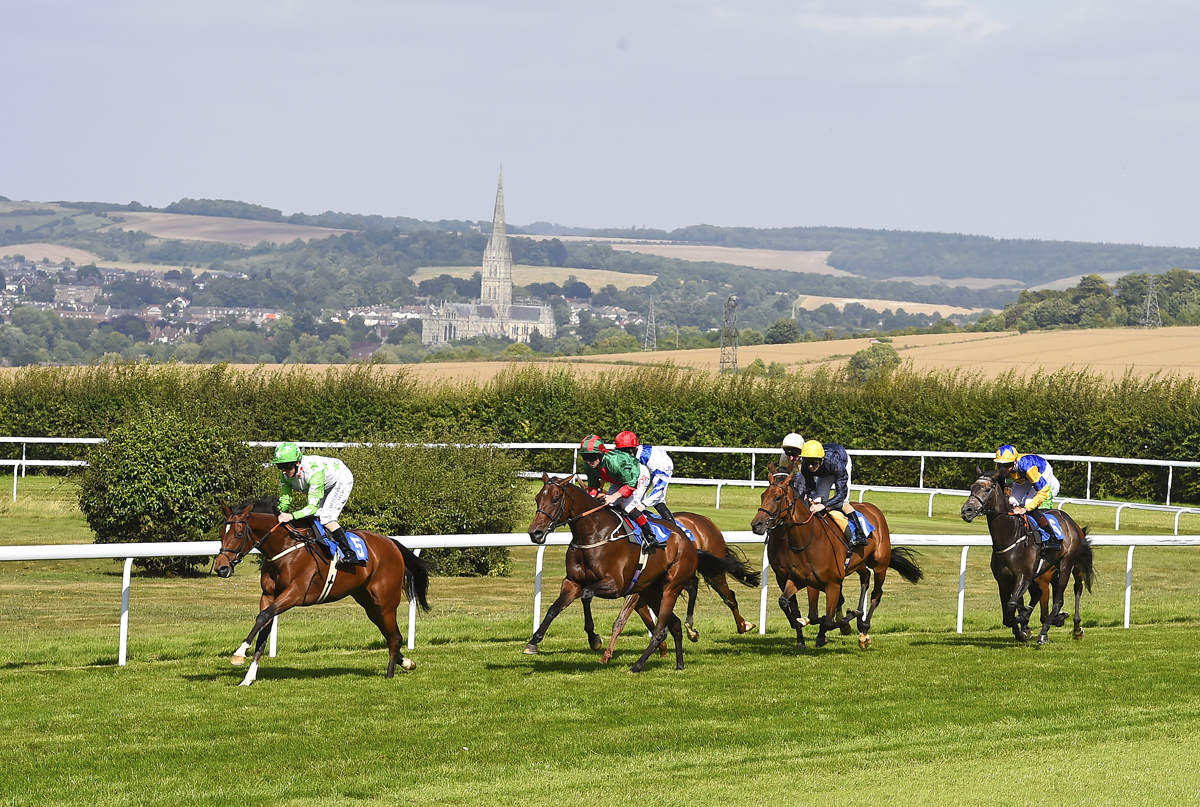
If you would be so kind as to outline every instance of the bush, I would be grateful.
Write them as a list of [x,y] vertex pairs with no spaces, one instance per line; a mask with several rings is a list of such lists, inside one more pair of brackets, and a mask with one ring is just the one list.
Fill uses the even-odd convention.
[[847,363],[846,370],[848,378],[855,383],[865,383],[883,378],[888,375],[900,365],[901,361],[897,351],[889,344],[880,343],[871,345],[867,348],[852,355]]
[[[243,445],[222,420],[190,420],[175,412],[146,408],[124,424],[112,430],[106,443],[97,445],[89,456],[89,467],[81,474],[79,503],[98,543],[167,542],[195,541],[220,523],[220,505],[243,500],[267,489],[268,479],[262,467],[263,451]],[[193,573],[208,562],[206,558],[139,558],[135,564],[156,573]]]
[[[355,475],[355,485],[340,523],[349,528],[359,527],[391,535],[505,533],[514,531],[521,508],[518,501],[517,477],[518,461],[506,452],[484,447],[467,446],[459,448],[381,447],[348,448],[338,453]],[[421,555],[429,562],[431,574],[446,576],[503,576],[509,574],[509,552],[507,547],[431,550]]]
[[784,318],[778,320],[769,327],[765,336],[765,343],[770,344],[789,344],[801,341],[803,337],[795,321],[789,318]]

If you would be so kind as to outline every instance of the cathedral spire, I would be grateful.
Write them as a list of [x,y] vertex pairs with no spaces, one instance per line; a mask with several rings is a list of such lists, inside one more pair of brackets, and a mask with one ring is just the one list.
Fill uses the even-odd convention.
[[504,205],[502,166],[497,191],[492,230],[483,257],[481,288],[481,304],[491,305],[507,311],[512,299],[512,257],[506,232]]

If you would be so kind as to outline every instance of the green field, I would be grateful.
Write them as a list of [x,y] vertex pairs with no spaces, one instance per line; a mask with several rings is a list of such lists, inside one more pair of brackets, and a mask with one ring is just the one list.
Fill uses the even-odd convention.
[[[1016,646],[1000,622],[985,549],[970,553],[964,635],[954,633],[959,549],[921,550],[927,580],[914,587],[894,578],[875,619],[873,649],[859,652],[853,637],[835,636],[827,648],[797,652],[771,595],[767,635],[736,636],[727,610],[704,588],[697,620],[701,642],[685,644],[685,671],[657,658],[636,678],[625,672],[645,646],[645,633],[630,628],[607,668],[585,647],[578,605],[561,615],[535,658],[520,655],[531,626],[533,549],[515,550],[513,576],[496,580],[435,578],[431,584],[432,613],[418,617],[416,671],[385,681],[386,646],[356,605],[335,604],[290,612],[281,621],[279,658],[266,660],[255,687],[238,688],[243,672],[227,662],[257,611],[258,588],[249,563],[230,580],[138,578],[133,583],[128,667],[116,667],[120,566],[118,562],[0,563],[0,805],[14,804],[567,804],[1030,804],[1179,804],[1200,799],[1200,710],[1196,661],[1200,596],[1189,577],[1200,556],[1195,549],[1138,548],[1131,630],[1121,629],[1125,549],[1097,548],[1097,590],[1084,598],[1086,637],[1073,643],[1067,629],[1053,629],[1048,647]],[[86,542],[91,539],[62,477],[30,477],[20,482],[18,502],[0,508],[0,544]],[[925,497],[876,496],[897,532],[967,532],[953,500],[937,501],[934,520],[924,518]],[[746,490],[724,490],[721,511],[711,511],[712,490],[680,487],[672,490],[674,507],[715,514],[726,529],[744,529],[758,500]],[[1123,532],[1170,532],[1169,518],[1125,512]],[[557,587],[563,549],[547,551],[547,605]],[[757,591],[737,589],[745,617],[757,622]],[[616,604],[596,601],[601,630],[611,624]],[[1095,510],[1096,533],[1111,533],[1112,512]]]

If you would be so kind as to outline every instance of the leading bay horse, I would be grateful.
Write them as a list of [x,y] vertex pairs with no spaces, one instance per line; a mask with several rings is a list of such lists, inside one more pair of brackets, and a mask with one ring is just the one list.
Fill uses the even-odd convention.
[[[1055,515],[1063,529],[1063,546],[1052,563],[1042,558],[1039,539],[1025,516],[1013,513],[1006,488],[1007,476],[1000,469],[985,473],[977,468],[978,475],[961,510],[961,517],[969,523],[980,514],[986,515],[993,548],[991,568],[998,585],[1004,625],[1011,628],[1015,638],[1023,644],[1031,638],[1028,622],[1036,601],[1043,601],[1042,625],[1037,644],[1046,644],[1050,626],[1062,626],[1066,616],[1062,611],[1066,586],[1073,574],[1075,601],[1073,639],[1082,639],[1084,632],[1081,626],[1080,600],[1084,585],[1090,593],[1094,575],[1093,554],[1086,528],[1080,528],[1066,512],[1060,510],[1048,511]],[[1053,592],[1053,609],[1047,617],[1044,601],[1048,590]],[[1026,591],[1030,597],[1029,605],[1023,604]]]
[[331,568],[332,562],[304,530],[277,521],[279,511],[275,500],[270,498],[222,507],[224,522],[221,533],[221,548],[213,567],[219,577],[230,578],[236,566],[255,548],[263,554],[260,611],[248,636],[232,657],[232,664],[241,666],[252,641],[258,636],[252,663],[240,686],[253,684],[269,633],[266,628],[276,616],[292,608],[339,600],[350,595],[362,606],[388,643],[389,659],[386,677],[393,678],[397,664],[405,671],[415,669],[415,663],[402,655],[401,646],[404,641],[395,616],[407,581],[407,596],[416,599],[424,611],[428,611],[427,593],[429,577],[426,565],[410,550],[387,536],[361,530],[354,530],[368,545],[368,563],[348,571]]
[[[658,617],[648,647],[631,668],[630,672],[640,672],[653,652],[661,646],[669,630],[675,642],[677,671],[683,669],[682,624],[673,611],[677,598],[698,569],[706,576],[733,571],[733,565],[706,552],[699,552],[677,526],[670,524],[670,536],[662,547],[648,556],[644,568],[638,574],[640,548],[627,539],[627,527],[621,516],[602,499],[593,498],[577,485],[571,484],[572,477],[554,479],[543,473],[543,487],[536,496],[537,513],[527,532],[534,544],[544,544],[548,535],[559,526],[568,525],[573,536],[566,553],[566,572],[559,597],[551,605],[523,652],[534,655],[554,618],[572,602],[585,594],[612,600],[636,593],[642,603],[654,609]],[[599,649],[589,610],[585,614],[585,626],[592,648]]]
[[[821,620],[816,646],[825,646],[827,631],[844,627],[857,617],[860,648],[867,649],[872,642],[869,632],[873,614],[881,599],[887,570],[892,567],[911,583],[917,583],[924,575],[913,560],[913,553],[906,548],[892,548],[887,521],[877,507],[866,502],[854,506],[876,526],[865,548],[855,548],[847,565],[847,548],[842,532],[828,516],[813,514],[794,490],[795,473],[777,473],[773,463],[768,468],[769,485],[762,495],[760,507],[750,526],[757,535],[766,534],[768,558],[782,592],[779,600],[780,606],[797,632],[797,648],[804,648],[803,626],[817,619],[817,590],[826,593],[826,614]],[[835,614],[842,600],[843,579],[856,572],[860,581],[859,604],[867,593],[873,569],[875,578],[869,608],[864,616],[860,610],[849,610],[843,620],[837,620]],[[809,618],[803,619],[795,596],[804,587],[809,587]]]

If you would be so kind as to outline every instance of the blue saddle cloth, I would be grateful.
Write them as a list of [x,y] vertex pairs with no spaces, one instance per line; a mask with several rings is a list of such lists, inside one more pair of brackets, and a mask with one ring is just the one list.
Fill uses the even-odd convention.
[[[366,562],[368,558],[368,552],[365,540],[354,532],[346,531],[348,542],[353,549],[358,561]],[[323,525],[315,519],[313,523],[318,535],[322,540],[327,548],[331,559],[338,557],[340,553],[340,548],[332,539]]]
[[853,517],[848,517],[848,523],[852,531],[859,535],[861,539],[866,540],[877,528],[868,520],[864,514],[856,511]]
[[1048,542],[1053,538],[1061,542],[1065,540],[1065,533],[1057,515],[1051,511],[1043,511],[1043,514],[1054,533],[1053,537],[1043,529],[1040,526],[1030,513],[1025,514],[1026,520],[1035,534],[1039,536],[1042,543]]
[[[658,542],[664,543],[670,538],[670,530],[665,519],[657,518],[647,514],[647,524],[653,531]],[[642,530],[636,523],[627,517],[623,518],[632,531],[635,540],[640,546],[644,542]],[[695,543],[695,536],[678,522],[674,522],[676,527],[683,531],[691,542]]]

